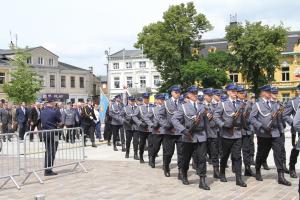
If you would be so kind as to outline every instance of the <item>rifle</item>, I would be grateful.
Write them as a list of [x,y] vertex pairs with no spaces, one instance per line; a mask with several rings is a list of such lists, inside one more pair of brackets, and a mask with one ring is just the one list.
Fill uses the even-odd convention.
[[[194,120],[191,127],[188,129],[188,133],[189,133],[187,136],[191,141],[193,137],[193,133],[196,129],[200,123],[201,119],[201,114],[199,111],[196,116],[193,118]],[[204,112],[207,112],[207,108],[206,107]]]
[[277,117],[284,112],[284,107],[280,102],[280,107],[277,111],[272,114],[271,119],[267,126],[267,129],[271,129],[272,125],[275,121],[276,119],[277,121]]
[[244,102],[233,115],[232,118],[233,118],[233,122],[232,123],[233,127],[232,128],[231,127],[229,131],[233,136],[234,132],[234,125],[236,124],[236,120],[242,115],[242,111],[243,111],[246,105]]

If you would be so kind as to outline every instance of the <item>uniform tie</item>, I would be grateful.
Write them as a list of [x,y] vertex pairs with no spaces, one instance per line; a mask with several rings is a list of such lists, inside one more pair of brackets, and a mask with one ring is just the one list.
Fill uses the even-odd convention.
[[194,101],[194,107],[197,112],[197,110],[196,101],[195,103]]
[[270,108],[271,110],[270,101],[267,101],[268,108]]
[[177,108],[177,104],[178,106],[177,101],[176,99],[174,102],[175,104],[176,109]]
[[236,101],[232,101],[234,108],[236,108]]

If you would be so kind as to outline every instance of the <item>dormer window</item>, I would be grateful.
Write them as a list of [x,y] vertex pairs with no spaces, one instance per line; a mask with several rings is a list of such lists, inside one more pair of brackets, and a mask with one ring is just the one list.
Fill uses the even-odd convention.
[[43,57],[38,57],[38,65],[44,65],[44,61]]

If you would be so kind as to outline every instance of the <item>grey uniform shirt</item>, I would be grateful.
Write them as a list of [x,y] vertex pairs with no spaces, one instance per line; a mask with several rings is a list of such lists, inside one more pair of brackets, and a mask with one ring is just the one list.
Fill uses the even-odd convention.
[[[257,102],[253,104],[252,109],[250,115],[250,122],[253,126],[256,133],[258,137],[264,137],[268,138],[273,137],[280,137],[280,132],[283,131],[282,123],[279,123],[279,121],[278,117],[272,121],[274,122],[272,123],[271,124],[272,118],[272,116],[278,109],[276,105],[270,101],[268,104],[266,99],[260,98]],[[267,128],[271,128],[271,132],[267,133],[262,127]]]
[[[161,122],[163,125],[164,133],[170,135],[181,135],[181,133],[177,130],[174,127],[171,120],[175,112],[178,111],[178,107],[180,106],[178,102],[179,101],[173,98],[171,98],[166,101],[165,102],[163,108],[164,112],[160,112],[161,116],[160,116],[162,120]],[[175,102],[176,100],[176,104]]]
[[244,105],[240,102],[236,100],[227,99],[226,101],[222,102],[220,102],[214,113],[214,119],[220,129],[220,133],[223,138],[232,139],[237,139],[242,137],[242,119],[243,115],[242,114],[238,117],[235,120],[233,116],[239,109],[241,113],[242,112],[244,112],[239,108]]
[[192,139],[189,138],[189,136],[183,134],[182,137],[182,141],[185,142],[190,142],[195,143],[200,142],[204,142],[207,140],[207,136],[205,128],[205,120],[204,113],[205,109],[203,104],[195,103],[191,101],[185,103],[178,107],[178,111],[175,112],[171,120],[174,127],[179,133],[183,133],[186,130],[188,130],[193,126],[194,120],[198,115],[200,117],[200,121],[195,130],[192,134]]
[[[209,120],[206,114],[205,118],[207,123],[206,124],[207,138],[217,138],[218,136],[218,127],[216,123],[213,119],[213,118]],[[207,110],[207,112],[213,115],[214,115],[214,111],[216,110],[216,105],[211,104],[213,103],[209,103],[205,101],[204,100],[204,105]]]
[[122,113],[123,115],[123,124],[124,130],[138,130],[138,127],[141,123],[137,116],[139,112],[137,106],[128,105],[123,108],[124,109]]
[[109,115],[112,119],[111,124],[114,125],[123,125],[123,107],[120,103],[114,102],[113,102],[110,107],[109,110]]

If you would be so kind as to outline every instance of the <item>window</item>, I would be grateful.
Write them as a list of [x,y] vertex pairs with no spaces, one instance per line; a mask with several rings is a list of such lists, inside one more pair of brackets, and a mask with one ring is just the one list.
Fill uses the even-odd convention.
[[0,73],[0,83],[1,85],[5,83],[5,73]]
[[75,88],[75,77],[73,76],[71,76],[70,79],[71,82],[70,83],[71,88]]
[[55,87],[55,75],[50,75],[50,87]]
[[39,76],[39,79],[41,86],[45,87],[45,83],[44,76]]
[[32,64],[32,58],[30,57],[28,58],[27,59],[27,64]]
[[290,94],[288,93],[282,93],[282,100],[283,102],[287,102],[290,98]]
[[146,61],[140,61],[139,64],[140,68],[146,68]]
[[120,78],[118,77],[114,77],[114,87],[116,88],[120,88]]
[[84,88],[84,77],[80,77],[80,88]]
[[51,59],[53,58],[49,59],[49,66],[53,66],[53,59]]
[[289,71],[289,67],[287,66],[288,67],[283,67],[281,68],[282,72],[282,81],[289,81],[290,80]]
[[160,85],[160,77],[158,76],[154,76],[153,78],[154,82],[154,86],[159,87]]
[[144,76],[140,76],[140,86],[141,88],[145,88],[146,86],[146,77]]
[[127,77],[127,86],[128,88],[132,88],[132,82],[133,78],[131,77]]
[[119,63],[113,63],[113,69],[119,69]]
[[42,57],[38,57],[38,65],[44,65],[44,59]]
[[238,83],[238,73],[233,71],[230,71],[229,77],[232,82],[234,83]]
[[131,69],[132,67],[132,63],[130,62],[126,62],[126,67],[127,69]]
[[66,86],[66,76],[61,76],[61,87],[65,88]]

